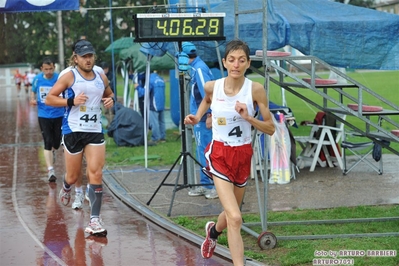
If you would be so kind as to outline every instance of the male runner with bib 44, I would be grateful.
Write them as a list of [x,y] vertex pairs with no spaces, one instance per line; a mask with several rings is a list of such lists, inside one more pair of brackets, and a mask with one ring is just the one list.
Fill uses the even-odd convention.
[[[77,180],[81,174],[82,163],[83,155],[85,154],[87,165],[87,173],[89,176],[89,197],[91,205],[91,210],[90,221],[85,230],[87,233],[97,235],[106,235],[107,231],[103,228],[103,224],[100,218],[100,213],[102,202],[102,194],[103,190],[102,181],[102,172],[105,161],[105,141],[101,123],[101,105],[103,104],[105,108],[112,108],[114,101],[114,95],[109,86],[109,82],[106,76],[92,70],[95,63],[95,51],[91,43],[85,40],[82,40],[75,44],[74,59],[77,67],[60,77],[49,93],[46,99],[46,104],[53,106],[65,106],[66,110],[63,121],[62,130],[62,143],[64,147],[66,173],[64,178],[63,187],[60,192],[59,198],[64,205],[68,205],[71,198],[71,187]],[[58,97],[62,93],[64,98]]]

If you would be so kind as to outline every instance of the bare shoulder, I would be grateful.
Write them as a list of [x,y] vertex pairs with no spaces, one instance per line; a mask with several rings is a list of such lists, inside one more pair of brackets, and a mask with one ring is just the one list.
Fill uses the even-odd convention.
[[255,96],[266,95],[266,91],[263,85],[258,82],[253,81],[252,84],[252,94]]

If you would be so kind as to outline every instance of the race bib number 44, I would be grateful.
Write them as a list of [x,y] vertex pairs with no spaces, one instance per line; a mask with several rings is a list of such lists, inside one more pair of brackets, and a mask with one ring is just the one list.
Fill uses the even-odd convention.
[[98,127],[101,121],[101,108],[99,107],[89,107],[83,105],[79,107],[79,119],[80,123],[79,124],[80,128],[86,130],[90,130],[94,129]]

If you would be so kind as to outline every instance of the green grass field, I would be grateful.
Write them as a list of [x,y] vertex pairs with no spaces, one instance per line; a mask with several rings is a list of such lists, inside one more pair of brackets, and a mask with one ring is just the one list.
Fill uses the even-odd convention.
[[[349,76],[399,106],[399,71],[362,71],[360,72],[348,72]],[[167,143],[148,148],[149,166],[172,165],[179,154],[181,150],[181,144],[179,136],[179,129],[175,128],[167,131]],[[112,139],[108,142],[107,151],[107,164],[112,165],[122,166],[125,165],[144,165],[144,147],[117,147]],[[298,125],[301,121],[308,120],[313,121],[315,115],[318,110],[313,107],[308,105],[303,101],[287,91],[286,98],[287,104],[292,110]],[[277,85],[270,83],[269,99],[277,104],[281,104],[281,90]],[[298,126],[298,128],[292,127],[290,129],[295,136],[308,135],[310,128],[305,126]],[[170,100],[169,77],[164,75],[166,83],[166,106],[170,108]],[[366,97],[370,95],[365,95],[364,102],[370,105],[382,105],[378,98]],[[360,120],[350,116],[346,119],[353,124],[362,127],[364,123]],[[118,94],[121,98],[123,95],[122,81],[118,80]],[[250,76],[250,78],[263,84],[264,80],[262,77],[254,77]],[[399,143],[391,143],[391,147],[399,151]],[[391,116],[391,118],[399,124],[399,116]],[[313,93],[304,91],[305,95],[308,94],[308,97],[314,97]],[[323,77],[328,77],[328,73],[320,75]],[[298,144],[297,155],[300,152]],[[387,153],[386,148],[382,152]]]
[[[357,81],[398,106],[399,104],[399,71],[371,71],[365,72],[347,72],[348,76]],[[292,110],[297,121],[312,120],[317,112],[319,110],[314,107],[309,105],[305,102],[289,92],[285,92],[287,104]],[[270,83],[269,99],[278,104],[282,104],[281,95],[281,90],[277,85]],[[375,98],[368,94],[364,94],[363,102],[368,105],[374,105],[386,107],[379,99]],[[304,96],[305,96],[316,101],[319,100],[313,92],[300,89]],[[362,125],[362,122],[353,117],[347,117],[348,120],[360,126]],[[353,89],[343,89],[353,95],[358,91]],[[254,78],[253,80],[263,83],[263,78]],[[399,116],[392,116],[392,119],[397,122],[399,121]],[[326,74],[321,74],[322,77],[326,78],[328,77],[328,73]],[[344,104],[351,103],[345,99],[344,99]],[[320,106],[323,103],[319,102]]]
[[[267,231],[273,233],[277,238],[277,244],[275,248],[262,250],[257,244],[257,238],[242,231],[245,250],[245,256],[255,259],[268,265],[289,266],[295,265],[299,266],[312,265],[313,259],[333,259],[332,252],[346,254],[342,251],[364,251],[366,255],[368,251],[373,250],[394,251],[397,255],[388,257],[354,256],[346,255],[336,256],[340,259],[346,258],[353,263],[348,265],[368,266],[373,265],[395,266],[399,265],[399,255],[397,254],[399,245],[399,237],[393,235],[384,237],[368,237],[346,238],[333,236],[348,234],[387,233],[398,232],[398,220],[392,221],[338,224],[287,225],[277,226],[268,226]],[[268,222],[319,220],[326,220],[364,218],[399,217],[399,205],[391,206],[375,206],[341,207],[332,209],[316,210],[303,210],[272,212],[268,212]],[[204,236],[204,227],[207,221],[211,220],[215,221],[217,217],[181,217],[171,219],[176,223],[194,232],[199,235]],[[259,214],[243,214],[244,223],[260,223]],[[218,239],[218,245],[228,245],[225,231]],[[327,235],[332,237],[328,239],[305,239],[313,235]],[[298,236],[298,240],[278,240],[284,236]],[[263,232],[259,225],[249,227],[259,234]]]

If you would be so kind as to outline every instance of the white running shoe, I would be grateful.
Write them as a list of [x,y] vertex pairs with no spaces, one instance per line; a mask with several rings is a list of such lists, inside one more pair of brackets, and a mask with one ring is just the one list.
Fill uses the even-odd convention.
[[84,196],[83,193],[77,192],[75,195],[75,199],[72,205],[72,209],[82,209],[83,207]]
[[205,195],[205,194],[207,191],[207,189],[202,186],[197,186],[196,188],[189,191],[188,194],[190,196],[201,196]]
[[85,232],[90,234],[93,235],[100,235],[104,236],[107,235],[107,231],[104,227],[103,229],[103,223],[101,219],[97,217],[93,218],[91,218],[91,220],[85,230]]
[[215,188],[211,189],[208,189],[206,193],[205,192],[205,197],[208,199],[214,199],[218,198],[218,196],[217,192]]
[[56,178],[55,174],[54,169],[52,169],[48,171],[48,181],[51,182],[55,182],[57,178]]

